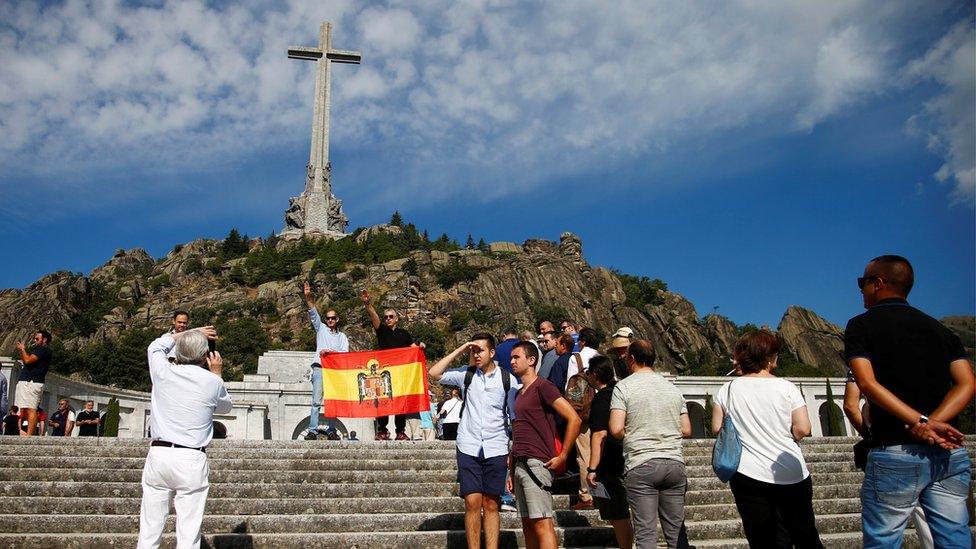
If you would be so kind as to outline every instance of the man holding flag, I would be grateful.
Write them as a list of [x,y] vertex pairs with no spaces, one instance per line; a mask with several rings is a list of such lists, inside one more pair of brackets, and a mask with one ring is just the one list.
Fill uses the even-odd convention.
[[[471,339],[437,362],[428,372],[431,380],[461,388],[463,401],[457,439],[458,476],[461,496],[465,502],[465,529],[468,548],[479,548],[483,525],[486,549],[498,549],[500,522],[499,509],[501,496],[505,491],[507,472],[509,433],[509,416],[514,407],[512,402],[520,387],[518,380],[495,363],[495,339],[491,334],[477,333]],[[448,367],[463,354],[469,354],[469,367],[448,370]]]
[[[409,332],[397,326],[399,318],[398,314],[393,308],[384,309],[384,317],[382,321],[372,303],[367,290],[362,290],[361,297],[374,329],[376,333],[378,350],[385,350],[417,346]],[[396,440],[410,440],[406,433],[406,424],[407,414],[396,414],[394,420],[396,435]],[[379,416],[376,421],[377,425],[376,440],[390,440],[390,435],[388,430],[389,416]]]
[[[321,353],[344,352],[349,352],[348,337],[338,328],[339,320],[337,312],[331,309],[326,312],[324,325],[316,307],[310,284],[306,281],[303,288],[304,296],[309,309],[309,315],[312,326],[316,334],[316,355],[321,357]],[[311,364],[312,400],[308,431],[305,437],[306,440],[316,440],[318,435],[318,421],[323,400],[322,367],[320,362]],[[329,431],[334,432],[334,418],[329,417]]]

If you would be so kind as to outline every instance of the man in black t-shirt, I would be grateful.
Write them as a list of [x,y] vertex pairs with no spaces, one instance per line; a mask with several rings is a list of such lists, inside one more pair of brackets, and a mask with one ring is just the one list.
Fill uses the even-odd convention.
[[[377,336],[377,350],[383,350],[415,346],[417,345],[408,331],[397,326],[399,315],[394,309],[389,308],[384,311],[384,317],[382,322],[371,302],[368,291],[364,289],[361,293],[361,297]],[[390,440],[390,435],[388,430],[389,416],[377,417],[376,440]],[[406,433],[406,425],[407,415],[401,414],[395,416],[396,440],[410,440]]]
[[602,483],[610,498],[594,497],[594,503],[599,510],[601,519],[608,521],[612,524],[619,547],[629,547],[633,545],[634,534],[626,491],[622,479],[624,468],[623,448],[621,442],[609,435],[609,421],[612,395],[615,385],[615,370],[613,362],[609,357],[598,355],[590,360],[588,372],[590,380],[598,390],[592,401],[589,417],[590,440],[590,453],[586,479],[591,489],[596,488],[597,482]]
[[98,436],[98,427],[100,423],[100,419],[98,414],[94,409],[94,401],[88,400],[85,404],[85,409],[77,414],[75,423],[79,426],[79,432],[78,436]]
[[19,410],[17,406],[12,406],[9,411],[9,412],[3,419],[3,435],[19,435],[20,431],[20,423]]
[[43,393],[44,383],[52,357],[50,348],[51,334],[45,330],[35,332],[33,338],[34,344],[28,352],[23,342],[18,342],[16,345],[23,367],[20,372],[16,389],[15,402],[27,420],[27,436],[35,434],[38,421],[37,410]]
[[972,544],[966,501],[971,480],[970,461],[961,433],[952,424],[976,394],[976,379],[959,338],[935,319],[910,306],[906,300],[914,282],[914,272],[908,260],[900,256],[886,255],[871,260],[857,281],[867,311],[850,320],[845,331],[845,355],[859,388],[871,405],[870,449],[861,494],[864,547],[889,547],[901,545],[908,517],[919,502],[929,523],[937,547],[968,547]]
[[74,411],[70,409],[67,399],[60,399],[58,405],[58,407],[48,420],[48,424],[51,428],[51,436],[70,436],[73,430],[75,421],[75,416]]

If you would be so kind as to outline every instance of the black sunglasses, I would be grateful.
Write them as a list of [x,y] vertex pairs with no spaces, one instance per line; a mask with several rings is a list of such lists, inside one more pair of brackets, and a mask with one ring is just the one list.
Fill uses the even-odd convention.
[[389,319],[397,318],[396,317],[396,315],[384,315],[384,318]]
[[336,316],[325,316],[326,320],[338,320],[338,317]]
[[870,276],[866,277],[857,277],[857,285],[859,289],[863,289],[867,282],[877,280],[882,280],[882,278],[877,276]]

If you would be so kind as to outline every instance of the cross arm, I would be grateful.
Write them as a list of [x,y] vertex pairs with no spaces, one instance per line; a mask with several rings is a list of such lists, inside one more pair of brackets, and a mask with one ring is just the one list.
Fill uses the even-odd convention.
[[327,58],[333,62],[342,63],[359,64],[361,61],[361,53],[356,51],[330,49],[327,54]]
[[288,58],[294,59],[311,60],[317,60],[321,58],[323,54],[322,50],[317,48],[296,46],[292,46],[288,48]]

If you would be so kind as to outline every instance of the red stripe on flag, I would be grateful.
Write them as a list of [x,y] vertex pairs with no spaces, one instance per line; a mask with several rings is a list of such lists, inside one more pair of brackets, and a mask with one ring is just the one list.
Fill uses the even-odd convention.
[[423,365],[426,373],[426,359],[422,349],[418,347],[407,347],[378,351],[372,351],[341,353],[333,353],[321,352],[320,357],[322,367],[337,370],[363,370],[371,359],[377,360],[381,367],[402,365],[419,362]]
[[372,399],[363,401],[333,400],[328,399],[324,400],[324,417],[357,418],[364,418],[413,413],[430,410],[429,396],[426,392],[422,394],[408,395],[374,401]]

